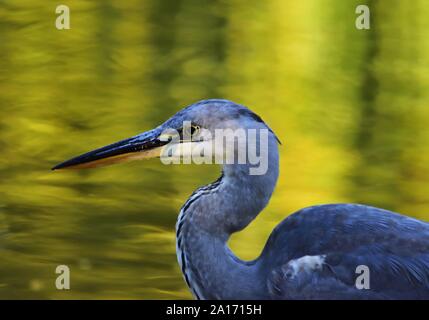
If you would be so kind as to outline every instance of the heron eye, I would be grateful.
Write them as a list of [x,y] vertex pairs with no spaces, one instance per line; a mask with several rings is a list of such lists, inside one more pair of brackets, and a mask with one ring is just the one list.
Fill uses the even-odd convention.
[[201,127],[199,125],[195,125],[193,124],[190,126],[183,127],[179,129],[178,130],[179,134],[182,141],[189,139],[193,137],[199,133],[201,131]]
[[199,127],[201,126],[196,125],[192,125],[191,128],[191,135],[197,134],[199,133],[201,128]]

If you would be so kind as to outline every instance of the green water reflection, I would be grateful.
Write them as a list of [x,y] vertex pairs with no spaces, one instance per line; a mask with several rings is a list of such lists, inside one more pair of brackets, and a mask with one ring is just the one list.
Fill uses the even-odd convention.
[[[92,171],[53,173],[48,169],[61,160],[151,128],[187,104],[209,97],[223,97],[247,105],[264,118],[283,142],[281,149],[281,177],[271,203],[249,228],[232,238],[231,246],[240,257],[249,259],[257,256],[273,227],[287,215],[300,208],[320,203],[357,202],[379,206],[429,220],[429,3],[423,0],[405,1],[367,1],[371,8],[372,30],[359,32],[354,25],[356,5],[363,1],[284,1],[203,1],[192,0],[70,1],[72,30],[59,31],[54,28],[56,1],[1,0],[0,9],[0,298],[89,298],[190,298],[176,262],[174,225],[180,206],[194,189],[215,179],[219,173],[219,168],[207,166],[163,166],[157,160],[105,168]],[[55,266],[66,263],[71,269],[71,291],[55,290]]]

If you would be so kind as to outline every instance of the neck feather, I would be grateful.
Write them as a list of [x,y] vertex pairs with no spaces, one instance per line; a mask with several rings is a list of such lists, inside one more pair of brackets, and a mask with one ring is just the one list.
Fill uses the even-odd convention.
[[277,146],[275,146],[275,152],[271,153],[268,172],[264,175],[249,175],[249,165],[224,165],[222,176],[215,182],[199,189],[191,196],[182,208],[176,227],[177,243],[177,255],[185,280],[196,298],[201,299],[247,299],[264,298],[263,294],[265,285],[264,277],[260,274],[258,259],[250,262],[242,261],[235,256],[227,246],[227,242],[231,234],[245,228],[259,213],[267,204],[274,189],[278,174],[278,161]]

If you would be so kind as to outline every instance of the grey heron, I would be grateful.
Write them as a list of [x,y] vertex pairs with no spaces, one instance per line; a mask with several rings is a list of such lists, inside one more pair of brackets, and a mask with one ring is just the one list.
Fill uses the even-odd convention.
[[[253,261],[243,261],[236,257],[226,244],[232,233],[242,230],[262,211],[269,201],[275,188],[279,173],[278,140],[274,133],[259,116],[246,107],[227,100],[210,99],[197,102],[183,109],[155,129],[84,154],[57,165],[53,170],[69,168],[88,168],[131,160],[159,157],[168,140],[160,138],[164,131],[170,128],[176,129],[180,137],[175,144],[189,143],[195,145],[206,142],[207,136],[185,141],[182,136],[184,121],[191,121],[193,131],[203,128],[214,136],[216,129],[243,129],[268,130],[268,168],[264,174],[255,175],[249,174],[250,162],[222,164],[222,176],[214,182],[195,191],[181,208],[176,227],[178,261],[185,280],[195,298],[200,299],[429,299],[429,224],[397,213],[369,206],[356,204],[336,204],[322,205],[305,208],[287,217],[273,230],[260,256]],[[356,284],[358,266],[365,266],[369,274],[369,285],[363,288]]]

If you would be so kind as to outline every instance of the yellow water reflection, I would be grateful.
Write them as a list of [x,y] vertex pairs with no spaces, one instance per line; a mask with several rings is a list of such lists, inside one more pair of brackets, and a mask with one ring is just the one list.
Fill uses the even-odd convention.
[[[69,157],[154,127],[182,107],[200,99],[222,97],[244,104],[262,116],[282,140],[280,181],[270,204],[248,229],[233,237],[230,245],[241,258],[249,259],[257,256],[273,227],[287,215],[300,208],[320,203],[359,202],[394,210],[429,221],[429,19],[429,4],[425,1],[367,1],[371,8],[372,24],[370,32],[355,29],[355,7],[363,1],[284,1],[201,1],[191,0],[169,1],[92,1],[76,0],[70,3],[72,30],[55,30],[55,1],[4,0],[0,4],[0,252],[0,298],[89,298],[191,298],[176,263],[174,226],[179,208],[194,189],[215,179],[220,168],[208,166],[163,166],[157,160],[79,172],[50,172],[50,167]],[[61,263],[71,267],[71,291],[55,290],[55,267]]]

